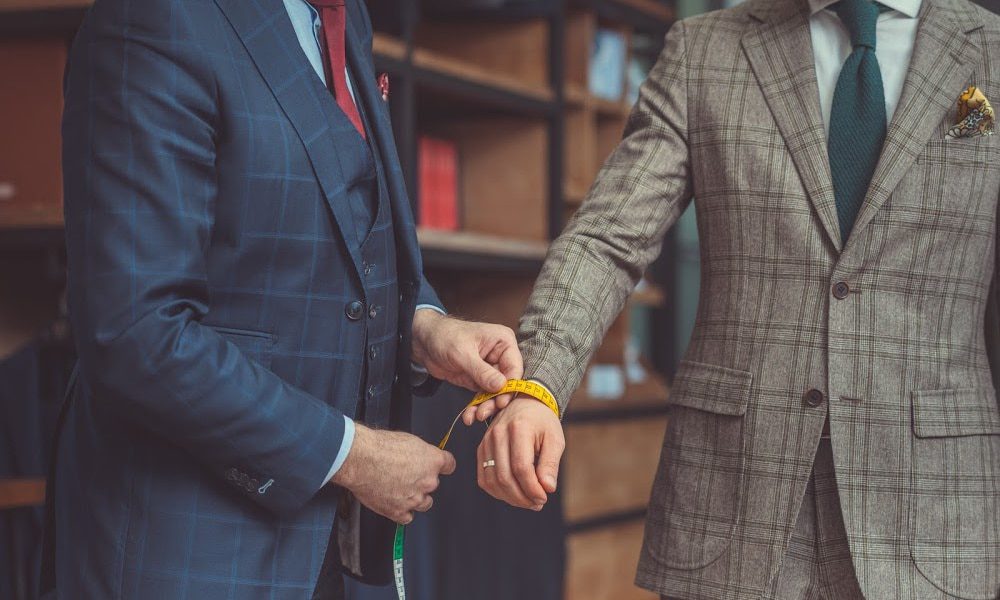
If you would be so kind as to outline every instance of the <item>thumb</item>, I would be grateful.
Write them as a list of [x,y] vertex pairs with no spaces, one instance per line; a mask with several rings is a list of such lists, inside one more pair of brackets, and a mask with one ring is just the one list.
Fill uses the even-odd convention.
[[450,452],[442,450],[443,458],[443,464],[440,473],[444,475],[449,475],[453,473],[456,469],[456,461],[454,457]]
[[553,493],[556,491],[560,461],[564,446],[564,442],[550,434],[545,436],[539,454],[538,462],[536,468],[536,474],[543,487],[547,493]]
[[503,388],[508,379],[498,370],[485,361],[476,354],[470,353],[466,367],[466,371],[480,389],[489,392],[496,392]]

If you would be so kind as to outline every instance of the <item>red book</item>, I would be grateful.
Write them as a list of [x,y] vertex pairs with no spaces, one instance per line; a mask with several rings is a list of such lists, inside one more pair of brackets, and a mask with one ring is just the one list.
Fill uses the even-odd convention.
[[458,150],[453,142],[422,135],[419,142],[419,226],[433,229],[454,230],[459,229],[458,208]]

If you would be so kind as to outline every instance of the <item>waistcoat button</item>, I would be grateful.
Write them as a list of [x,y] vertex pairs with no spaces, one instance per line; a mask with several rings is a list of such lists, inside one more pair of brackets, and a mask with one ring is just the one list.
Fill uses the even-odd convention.
[[351,320],[359,320],[363,314],[364,306],[361,301],[357,300],[350,302],[346,305],[345,310],[346,316]]

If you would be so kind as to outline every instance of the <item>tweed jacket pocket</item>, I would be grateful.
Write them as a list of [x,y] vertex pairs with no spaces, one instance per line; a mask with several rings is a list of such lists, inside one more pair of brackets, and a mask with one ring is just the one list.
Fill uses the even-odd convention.
[[750,395],[752,376],[749,372],[682,360],[671,394],[669,423],[649,511],[645,542],[647,554],[665,566],[678,569],[698,569],[714,562],[730,545],[741,501],[743,423]]
[[913,392],[912,396],[913,436],[910,499],[910,550],[912,559],[922,575],[941,590],[956,597],[973,600],[992,600],[1000,596],[1000,414],[994,390],[970,388]]

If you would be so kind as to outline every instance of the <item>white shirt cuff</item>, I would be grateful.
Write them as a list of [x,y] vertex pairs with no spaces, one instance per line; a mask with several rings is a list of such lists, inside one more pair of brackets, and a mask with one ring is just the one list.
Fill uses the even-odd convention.
[[433,310],[443,315],[447,315],[446,311],[442,308],[432,304],[420,304],[416,306],[415,310],[428,309]]
[[332,466],[323,483],[325,487],[340,469],[345,461],[353,445],[355,433],[355,425],[354,421],[346,416],[344,416],[345,422],[345,428],[341,446]]

